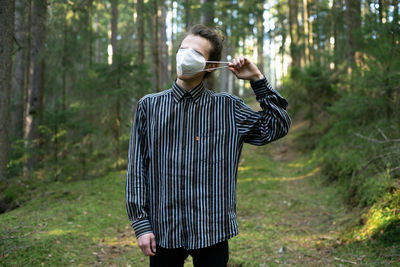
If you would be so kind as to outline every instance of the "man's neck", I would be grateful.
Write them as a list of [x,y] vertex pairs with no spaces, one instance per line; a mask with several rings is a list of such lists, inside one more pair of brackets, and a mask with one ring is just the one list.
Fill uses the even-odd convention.
[[181,87],[187,91],[189,91],[196,87],[201,81],[202,81],[203,77],[200,77],[196,78],[188,80],[182,80],[178,78],[177,79],[177,84]]

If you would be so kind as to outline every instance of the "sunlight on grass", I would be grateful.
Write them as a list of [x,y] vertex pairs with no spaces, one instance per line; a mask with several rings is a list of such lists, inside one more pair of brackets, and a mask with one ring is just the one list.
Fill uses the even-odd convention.
[[110,240],[106,241],[103,242],[103,244],[110,246],[118,246],[122,247],[127,246],[134,246],[138,247],[138,244],[135,238],[131,237],[127,238],[121,238],[115,237]]
[[52,236],[58,236],[67,234],[72,233],[77,231],[70,230],[60,229],[55,229],[53,230],[52,230],[48,232],[42,233],[42,235],[47,236],[45,235]]
[[[398,206],[400,202],[400,190],[397,190],[394,194],[387,193],[378,203],[374,204],[364,216],[365,224],[360,226],[359,228],[350,233],[348,241],[359,241],[366,240],[370,238],[375,235],[382,233],[389,227],[392,225],[399,224],[400,220],[400,211],[398,210]],[[399,232],[400,231],[395,232],[398,236]],[[400,237],[397,237],[398,240]]]
[[271,181],[287,181],[300,180],[314,175],[321,169],[318,167],[304,175],[297,176],[291,177],[267,177],[249,178],[243,178],[238,180],[238,183],[254,182]]

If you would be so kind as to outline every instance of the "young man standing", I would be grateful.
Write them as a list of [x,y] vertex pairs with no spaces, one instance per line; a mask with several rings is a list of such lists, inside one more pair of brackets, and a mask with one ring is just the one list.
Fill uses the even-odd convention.
[[251,109],[238,97],[225,93],[217,93],[204,88],[203,78],[217,68],[221,55],[223,39],[215,32],[203,25],[194,25],[183,40],[177,53],[177,77],[171,89],[162,92],[146,95],[138,102],[130,137],[126,186],[126,206],[139,246],[145,255],[150,256],[150,266],[183,266],[185,260],[190,254],[193,258],[194,266],[226,266],[229,256],[227,240],[238,234],[236,214],[236,184],[237,170],[242,147],[244,142],[256,145],[264,145],[286,135],[290,126],[290,119],[286,111],[287,103],[270,85],[257,66],[241,55],[225,65],[238,79],[249,80],[262,111],[256,112]]

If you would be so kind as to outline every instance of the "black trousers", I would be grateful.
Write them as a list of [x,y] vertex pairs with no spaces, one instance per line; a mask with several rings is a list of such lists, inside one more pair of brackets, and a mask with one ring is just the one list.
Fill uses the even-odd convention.
[[183,248],[169,249],[161,247],[157,245],[156,248],[156,256],[150,256],[150,267],[183,267],[185,259],[190,255],[192,256],[193,260],[194,267],[226,267],[229,259],[229,251],[228,242],[227,240],[208,247],[199,249],[191,250],[187,250]]

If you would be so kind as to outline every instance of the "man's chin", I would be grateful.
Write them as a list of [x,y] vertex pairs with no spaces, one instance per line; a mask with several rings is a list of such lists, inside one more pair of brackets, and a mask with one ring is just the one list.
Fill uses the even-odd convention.
[[202,73],[201,72],[189,75],[185,75],[181,74],[178,72],[177,73],[177,78],[181,79],[182,80],[191,80],[202,76]]

